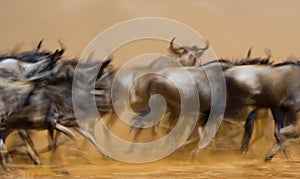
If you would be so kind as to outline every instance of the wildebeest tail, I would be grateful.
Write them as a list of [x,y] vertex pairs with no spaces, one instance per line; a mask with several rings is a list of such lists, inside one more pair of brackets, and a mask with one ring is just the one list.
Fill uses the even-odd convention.
[[258,110],[256,107],[255,109],[251,111],[247,118],[244,128],[245,129],[244,132],[242,140],[242,142],[240,150],[242,152],[247,152],[249,145],[250,140],[252,135],[253,129],[254,121],[257,115],[258,111]]

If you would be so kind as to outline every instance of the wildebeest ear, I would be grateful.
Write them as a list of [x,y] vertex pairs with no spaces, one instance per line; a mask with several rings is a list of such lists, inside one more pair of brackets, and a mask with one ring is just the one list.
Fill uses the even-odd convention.
[[53,53],[52,58],[59,58],[63,55],[64,51],[64,49],[58,50],[58,49]]
[[64,54],[63,53],[65,52],[65,49],[62,49],[58,51],[58,55],[60,56]]
[[51,58],[52,58],[53,61],[55,61],[59,60],[62,55],[64,52],[64,50],[59,50],[57,49],[53,54]]

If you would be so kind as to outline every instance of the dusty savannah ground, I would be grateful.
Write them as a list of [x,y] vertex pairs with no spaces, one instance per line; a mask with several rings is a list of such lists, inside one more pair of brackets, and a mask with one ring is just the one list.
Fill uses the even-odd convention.
[[[88,43],[98,34],[107,28],[120,22],[134,18],[150,16],[169,18],[182,22],[193,28],[209,40],[217,56],[229,58],[236,57],[243,57],[250,46],[254,47],[254,55],[263,55],[263,49],[268,48],[272,50],[274,59],[280,61],[287,58],[300,56],[299,49],[300,13],[298,9],[300,4],[297,0],[289,0],[285,1],[273,0],[244,2],[236,0],[231,0],[222,2],[215,0],[208,1],[200,0],[151,1],[139,0],[124,1],[118,0],[86,0],[36,1],[32,0],[24,1],[16,1],[0,0],[0,9],[1,30],[0,37],[0,53],[7,53],[17,45],[23,50],[33,48],[40,39],[45,39],[45,47],[53,49],[58,47],[57,39],[63,41],[67,47],[67,57],[79,56]],[[236,151],[238,145],[227,144],[222,141],[216,141],[216,146],[212,145],[202,152],[196,163],[189,162],[189,152],[194,145],[179,150],[167,158],[160,161],[144,164],[131,164],[102,159],[101,155],[90,146],[84,147],[85,154],[75,151],[80,143],[77,146],[70,142],[59,150],[65,170],[69,171],[69,175],[62,174],[60,170],[49,167],[51,157],[47,154],[42,155],[45,165],[41,167],[34,166],[27,158],[17,156],[13,158],[15,165],[14,169],[8,172],[0,171],[0,178],[117,178],[148,178],[152,177],[175,178],[263,178],[267,177],[284,178],[298,178],[300,166],[299,144],[297,141],[289,143],[289,148],[294,161],[286,161],[281,153],[270,163],[263,163],[262,158],[269,150],[274,140],[270,131],[265,129],[264,138],[251,148],[247,157],[239,155]],[[118,49],[114,55],[113,66],[120,66],[133,57],[142,54],[152,52],[166,54],[167,44],[149,40],[137,43],[132,43]],[[38,148],[44,146],[47,137],[44,133],[40,132],[35,135],[35,142]],[[121,128],[122,124],[114,125],[114,130]],[[127,135],[128,131],[124,130],[119,135]],[[11,143],[14,138],[13,134],[7,141]],[[241,136],[237,136],[235,141],[239,141]],[[104,50],[110,51],[112,47],[108,47]]]

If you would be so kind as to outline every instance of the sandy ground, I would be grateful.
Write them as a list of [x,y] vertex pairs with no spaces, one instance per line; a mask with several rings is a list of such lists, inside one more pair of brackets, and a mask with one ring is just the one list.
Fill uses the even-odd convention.
[[[159,1],[131,0],[127,1],[117,0],[75,0],[33,1],[35,0],[19,1],[0,0],[0,20],[1,24],[0,37],[0,53],[7,53],[13,49],[26,50],[34,48],[40,39],[44,39],[44,47],[51,49],[59,48],[57,41],[61,40],[67,47],[66,57],[72,58],[80,55],[89,42],[99,33],[117,23],[134,18],[145,17],[161,17],[173,19],[186,24],[208,39],[217,56],[228,58],[237,58],[245,56],[247,49],[252,45],[255,56],[264,55],[263,49],[267,48],[271,49],[275,60],[280,61],[287,58],[300,56],[299,49],[300,15],[299,9],[300,2],[296,0],[281,1],[277,0],[269,0],[263,1],[255,0],[247,2],[232,0],[222,2],[215,0],[208,1],[202,0],[173,0]],[[222,140],[213,144],[203,151],[196,162],[191,163],[189,159],[189,153],[195,144],[179,150],[167,158],[160,161],[144,164],[131,164],[105,159],[91,147],[80,148],[80,142],[75,145],[71,142],[59,149],[60,157],[55,156],[54,161],[60,159],[64,167],[54,168],[50,167],[52,158],[50,154],[42,154],[44,166],[35,166],[29,161],[27,156],[13,156],[13,168],[9,171],[0,171],[0,178],[73,178],[209,178],[271,178],[288,178],[292,177],[297,178],[300,174],[298,170],[300,158],[298,150],[299,144],[295,142],[291,142],[289,147],[294,160],[288,162],[281,153],[270,163],[262,163],[263,156],[270,150],[274,139],[268,129],[267,134],[263,133],[264,138],[251,148],[248,155],[244,156],[237,153],[238,142],[242,136],[235,137],[235,143],[228,144]],[[120,66],[133,57],[142,54],[151,52],[167,54],[168,44],[152,40],[145,41],[128,44],[115,51],[113,65]],[[44,146],[48,137],[43,133],[36,133],[35,140],[38,149]],[[103,49],[109,53],[114,48],[109,46]],[[14,138],[13,134],[8,140],[11,144]],[[178,35],[174,28],[173,36]],[[77,152],[82,149],[85,153]]]
[[[90,145],[79,140],[76,145],[71,141],[60,148],[55,154],[47,153],[42,154],[42,158],[44,162],[44,166],[37,166],[33,165],[26,155],[14,155],[12,158],[13,162],[10,166],[8,171],[0,171],[0,175],[5,179],[22,178],[26,179],[39,178],[139,178],[267,178],[271,177],[280,178],[297,178],[300,173],[298,170],[300,157],[298,140],[289,142],[287,146],[293,158],[293,161],[287,161],[281,151],[272,161],[267,163],[263,162],[263,156],[271,149],[273,141],[269,141],[264,138],[259,140],[252,146],[247,154],[243,155],[238,152],[239,142],[241,136],[236,137],[233,144],[229,139],[227,131],[227,135],[220,130],[218,137],[205,149],[195,161],[191,161],[190,151],[195,147],[195,143],[181,148],[168,157],[158,161],[140,164],[133,164],[121,162],[110,159],[104,158]],[[43,139],[47,138],[44,132],[34,134],[34,138],[37,144],[37,149],[43,148]]]

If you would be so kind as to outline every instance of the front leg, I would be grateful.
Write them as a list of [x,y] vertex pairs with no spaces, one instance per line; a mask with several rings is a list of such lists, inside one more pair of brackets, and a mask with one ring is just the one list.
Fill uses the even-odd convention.
[[5,170],[6,168],[6,157],[8,153],[8,152],[5,145],[4,141],[1,137],[0,139],[0,153],[1,161],[1,165]]
[[2,168],[6,170],[7,168],[7,159],[11,160],[10,156],[5,144],[5,140],[8,135],[12,132],[13,132],[14,129],[10,129],[8,130],[0,131],[0,160]]
[[26,150],[29,156],[33,161],[36,165],[42,165],[42,162],[39,155],[36,150],[34,146],[34,144],[31,138],[28,134],[28,131],[20,129],[21,130],[17,130],[19,131],[19,135],[24,142],[26,147]]

